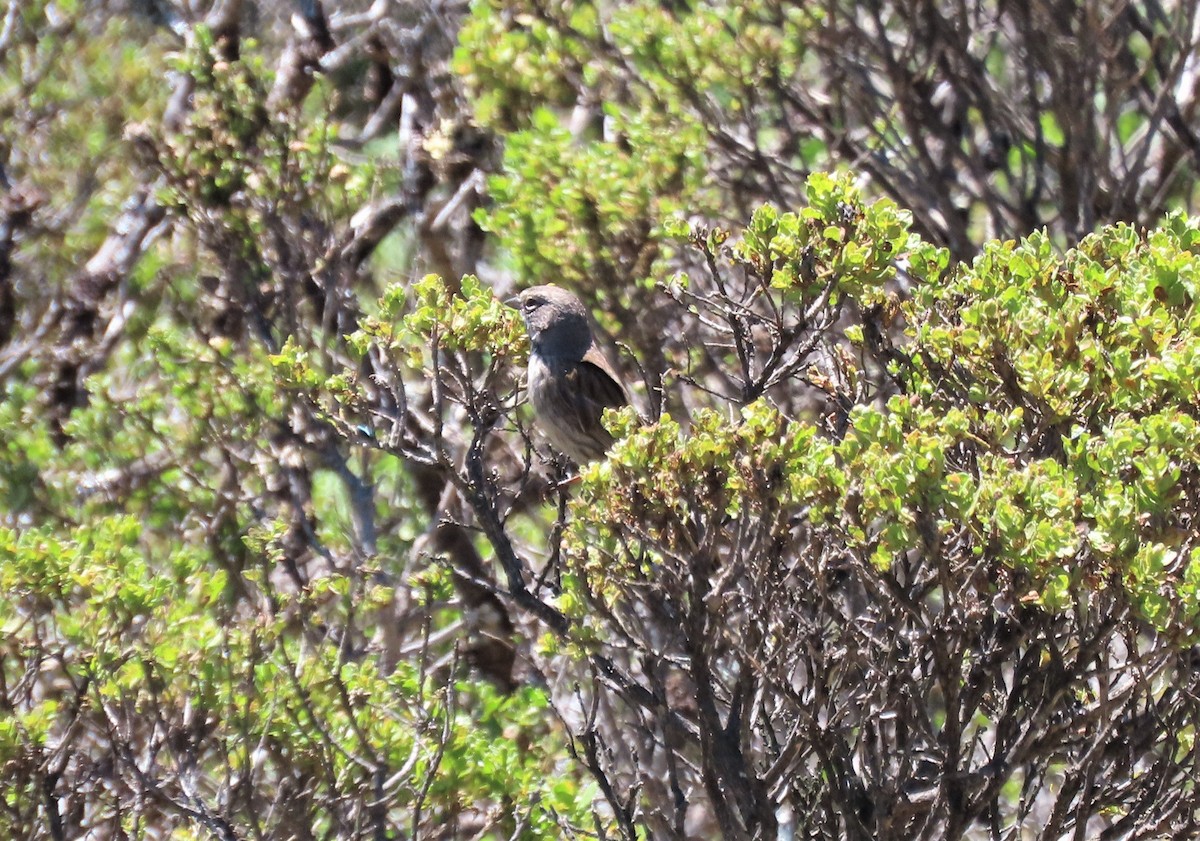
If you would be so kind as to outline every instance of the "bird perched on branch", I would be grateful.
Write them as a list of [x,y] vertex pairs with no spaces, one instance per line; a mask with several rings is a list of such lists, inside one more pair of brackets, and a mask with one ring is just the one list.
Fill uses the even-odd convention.
[[523,316],[532,346],[528,366],[528,392],[540,429],[554,447],[580,465],[603,457],[614,439],[600,422],[604,408],[628,405],[627,393],[620,379],[594,342],[586,307],[577,296],[555,285],[542,285],[527,289],[509,301]]

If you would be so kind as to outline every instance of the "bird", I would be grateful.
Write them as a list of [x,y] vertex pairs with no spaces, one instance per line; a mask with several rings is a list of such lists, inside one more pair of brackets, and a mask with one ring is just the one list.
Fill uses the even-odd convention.
[[586,307],[574,293],[552,284],[530,287],[508,302],[521,312],[531,343],[527,382],[528,392],[539,428],[554,448],[580,466],[604,458],[614,439],[600,421],[605,408],[619,408],[629,404],[628,394],[621,380],[595,343]]

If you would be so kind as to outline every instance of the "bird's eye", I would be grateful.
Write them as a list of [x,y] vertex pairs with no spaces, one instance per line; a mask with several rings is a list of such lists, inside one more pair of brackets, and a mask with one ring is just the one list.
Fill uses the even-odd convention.
[[525,301],[524,307],[526,311],[533,311],[543,303],[545,302],[538,298],[532,298]]

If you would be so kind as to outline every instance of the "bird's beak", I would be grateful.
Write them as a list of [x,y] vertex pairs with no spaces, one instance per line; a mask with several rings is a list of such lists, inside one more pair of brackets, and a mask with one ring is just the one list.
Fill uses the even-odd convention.
[[505,300],[504,304],[512,308],[519,309],[520,305],[520,300],[519,296],[512,296]]

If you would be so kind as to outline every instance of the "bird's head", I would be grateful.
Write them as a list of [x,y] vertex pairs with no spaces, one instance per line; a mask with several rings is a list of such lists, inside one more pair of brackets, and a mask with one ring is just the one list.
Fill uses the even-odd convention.
[[560,287],[548,284],[532,287],[523,291],[508,302],[522,313],[534,350],[544,355],[568,355],[579,360],[592,344],[592,337],[586,308],[576,295]]

